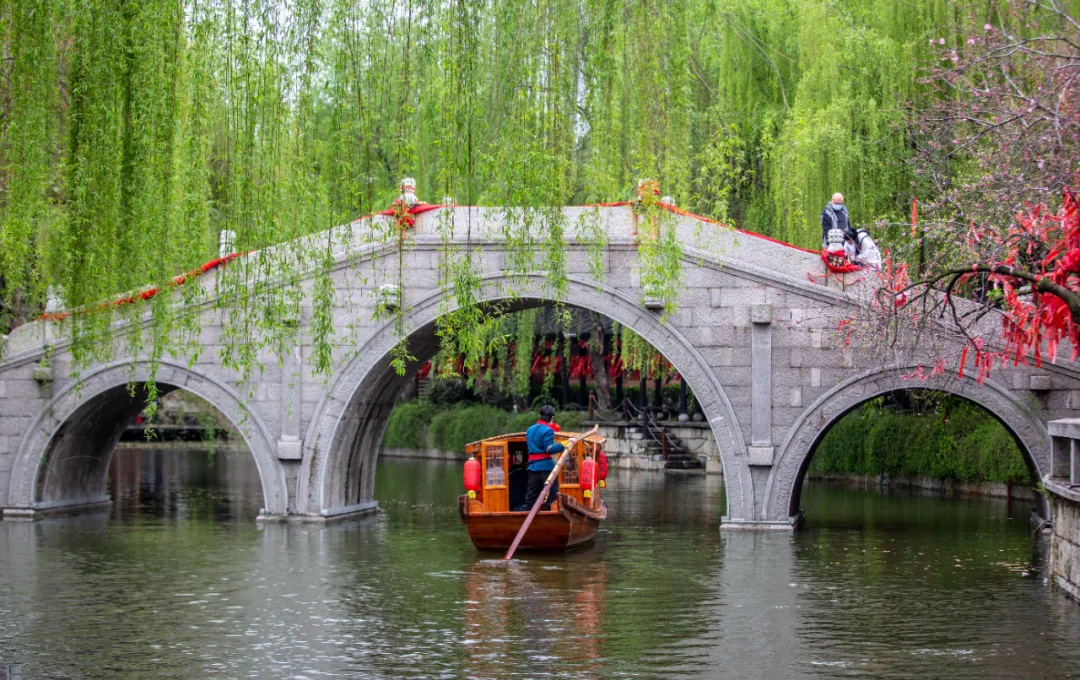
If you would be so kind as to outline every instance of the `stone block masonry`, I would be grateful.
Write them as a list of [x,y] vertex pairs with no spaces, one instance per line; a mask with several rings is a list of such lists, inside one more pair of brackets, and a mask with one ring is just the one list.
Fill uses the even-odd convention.
[[[209,305],[200,312],[203,346],[196,362],[183,355],[163,361],[156,378],[163,387],[191,391],[212,404],[240,429],[257,463],[263,487],[265,516],[318,521],[370,512],[374,505],[374,466],[381,436],[395,401],[413,383],[417,369],[439,348],[433,323],[455,304],[453,294],[436,286],[443,250],[440,222],[471,226],[451,232],[454,247],[477,248],[478,302],[514,300],[519,308],[565,304],[596,311],[641,335],[671,362],[697,395],[713,446],[705,456],[708,469],[724,471],[727,505],[723,528],[789,530],[800,520],[799,495],[807,460],[820,433],[846,412],[870,398],[912,385],[904,376],[941,358],[954,362],[961,352],[958,339],[946,332],[921,335],[918,347],[875,349],[872,339],[856,332],[847,348],[835,331],[839,323],[872,312],[873,284],[853,278],[844,286],[818,284],[824,269],[819,255],[680,215],[672,226],[683,247],[683,294],[676,312],[667,317],[644,304],[632,207],[597,207],[606,234],[605,275],[596,281],[588,270],[591,233],[576,231],[579,208],[567,208],[566,251],[570,280],[556,301],[542,266],[526,275],[506,271],[506,209],[457,207],[418,214],[400,274],[396,245],[365,242],[363,231],[385,228],[385,216],[322,236],[339,245],[331,271],[336,339],[329,375],[314,375],[310,306],[300,314],[296,345],[283,358],[263,352],[267,367],[246,384],[219,364],[218,351],[228,314]],[[0,369],[0,459],[0,509],[12,516],[29,517],[58,503],[94,505],[104,493],[107,455],[114,431],[141,407],[137,399],[122,400],[127,382],[150,376],[146,357],[124,357],[80,370],[82,385],[73,382],[70,352],[56,322],[32,322],[12,331]],[[917,386],[957,394],[987,408],[1015,434],[1038,476],[1048,474],[1051,454],[1046,422],[1079,415],[1080,365],[1061,359],[1036,371],[1020,366],[998,381],[959,377],[955,365]],[[394,319],[376,318],[378,286],[400,286],[410,353],[418,359],[399,377],[388,364],[397,341]],[[198,283],[212,296],[221,272],[213,270]],[[258,266],[260,252],[234,260],[229,267]]]
[[[653,451],[648,448],[649,441],[643,435],[639,424],[630,422],[615,422],[613,423],[599,423],[601,436],[606,437],[605,451],[608,455],[610,467],[618,469],[647,470],[663,470],[665,461]],[[705,472],[712,474],[722,474],[719,452],[711,430],[707,423],[661,421],[663,428],[682,443],[690,453],[705,463]]]
[[1046,484],[1051,495],[1052,521],[1051,551],[1050,568],[1055,584],[1075,599],[1080,601],[1080,493],[1057,485]]
[[1050,422],[1048,427],[1051,438],[1052,458],[1050,470],[1043,481],[1050,503],[1052,529],[1051,542],[1051,571],[1055,584],[1075,599],[1080,600],[1080,419],[1064,419]]

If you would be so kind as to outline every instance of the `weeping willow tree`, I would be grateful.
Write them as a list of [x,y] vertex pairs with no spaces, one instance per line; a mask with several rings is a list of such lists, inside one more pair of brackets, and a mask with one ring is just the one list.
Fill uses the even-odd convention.
[[[505,402],[511,401],[522,411],[535,404],[533,397],[546,401],[556,399],[558,381],[568,379],[576,381],[590,375],[600,409],[611,411],[610,398],[605,403],[598,397],[609,390],[609,382],[601,376],[635,373],[642,379],[663,380],[677,373],[658,349],[641,336],[613,320],[608,331],[600,314],[578,309],[565,311],[572,319],[569,331],[563,324],[562,314],[556,313],[542,322],[539,307],[497,315],[484,324],[474,339],[442,347],[431,360],[431,378],[456,381],[479,395]],[[562,374],[562,365],[570,366],[579,359],[585,360],[580,370],[591,371],[575,377]],[[571,346],[577,346],[576,356]]]
[[[221,231],[234,233],[237,252],[262,249],[316,233],[303,247],[268,250],[246,267],[225,268],[213,297],[227,315],[221,360],[245,373],[255,369],[260,349],[294,342],[304,293],[312,297],[315,364],[326,371],[337,336],[330,310],[337,303],[327,272],[333,248],[329,228],[390,205],[401,177],[414,176],[426,201],[503,206],[510,274],[545,270],[549,297],[557,300],[567,285],[563,205],[633,198],[638,178],[651,178],[681,206],[802,245],[817,244],[819,208],[835,189],[847,192],[855,221],[892,220],[910,203],[909,144],[901,133],[906,100],[919,95],[917,62],[927,37],[946,31],[970,8],[943,0],[529,0],[144,0],[0,0],[0,279],[4,331],[41,311],[50,288],[68,309],[92,309],[103,301],[168,283],[214,255]],[[446,350],[480,357],[507,335],[477,303],[480,284],[469,226],[446,218],[441,284],[447,301],[438,329]],[[196,350],[195,286],[183,286],[181,306],[171,294],[117,311],[135,321],[149,308],[152,321],[124,336],[132,353]],[[111,352],[115,313],[70,316],[76,365]],[[678,252],[661,225],[642,250],[668,310],[677,299]],[[374,280],[356,282],[372,292],[382,282],[405,284],[389,262]],[[390,229],[361,236],[409,248],[408,236]],[[400,315],[394,360],[399,369],[410,359]],[[316,271],[311,288],[298,285],[305,271]]]

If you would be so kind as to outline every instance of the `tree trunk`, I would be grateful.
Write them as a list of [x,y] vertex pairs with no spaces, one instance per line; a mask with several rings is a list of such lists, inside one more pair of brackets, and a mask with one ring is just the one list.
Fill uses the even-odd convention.
[[589,355],[593,370],[593,379],[596,391],[596,399],[597,407],[602,411],[611,411],[610,387],[603,349],[607,344],[605,338],[604,329],[600,315],[596,312],[590,312],[595,330],[600,339],[600,343],[589,342]]

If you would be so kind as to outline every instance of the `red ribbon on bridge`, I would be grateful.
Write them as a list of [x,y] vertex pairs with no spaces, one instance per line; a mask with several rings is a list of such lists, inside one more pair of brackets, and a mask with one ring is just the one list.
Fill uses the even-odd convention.
[[[155,286],[134,295],[125,296],[94,307],[76,310],[41,314],[39,320],[61,321],[73,315],[96,311],[102,311],[110,307],[120,306],[151,299],[161,291],[161,287]],[[399,214],[400,206],[396,205],[376,213],[363,216],[358,221],[369,219],[375,215],[398,216],[400,228],[415,226],[414,216],[451,205],[420,203]],[[708,223],[734,229],[740,233],[804,252],[816,252],[786,243],[774,238],[741,229],[730,227],[716,220],[695,214],[670,204],[658,203],[661,207],[674,213]],[[173,278],[168,285],[178,286],[219,267],[238,257],[249,254],[255,251],[248,251],[244,253],[233,253],[209,261],[197,268]],[[618,207],[634,205],[633,201],[620,201],[616,202],[592,204],[584,207]]]

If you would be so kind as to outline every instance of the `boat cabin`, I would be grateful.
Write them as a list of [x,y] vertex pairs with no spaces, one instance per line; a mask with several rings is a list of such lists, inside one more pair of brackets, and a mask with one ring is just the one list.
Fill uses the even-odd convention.
[[[481,479],[480,487],[470,505],[474,511],[489,512],[506,512],[529,511],[525,506],[528,475],[528,452],[525,433],[515,433],[490,438],[466,445],[465,452],[480,461]],[[599,505],[599,487],[594,488],[587,496],[579,481],[579,471],[584,460],[588,458],[596,459],[605,439],[594,433],[578,442],[559,473],[559,493],[568,496],[587,507]],[[559,433],[555,435],[556,441],[564,445],[578,433]]]

